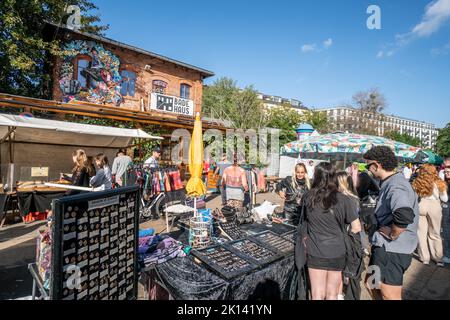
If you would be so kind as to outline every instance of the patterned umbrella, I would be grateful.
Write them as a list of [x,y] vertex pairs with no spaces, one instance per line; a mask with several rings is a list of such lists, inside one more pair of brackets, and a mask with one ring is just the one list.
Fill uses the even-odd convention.
[[331,133],[317,136],[311,136],[299,141],[295,141],[287,144],[281,148],[281,154],[287,154],[310,153],[329,154],[344,153],[359,154],[363,154],[375,146],[381,146],[379,145],[389,146],[394,152],[397,157],[404,159],[415,159],[422,149],[381,137],[368,135],[346,133]]

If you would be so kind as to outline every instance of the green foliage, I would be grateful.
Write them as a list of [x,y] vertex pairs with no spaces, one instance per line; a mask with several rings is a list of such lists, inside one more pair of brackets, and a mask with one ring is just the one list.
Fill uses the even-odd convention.
[[303,120],[302,122],[310,124],[316,130],[322,134],[331,132],[330,131],[330,124],[328,120],[327,116],[325,112],[313,110],[309,110],[309,111],[304,112],[302,116]]
[[436,146],[436,150],[439,155],[443,157],[445,157],[450,156],[450,123],[447,123],[447,124],[444,128],[439,130],[439,133],[437,139]]
[[232,128],[239,129],[256,129],[264,126],[266,118],[262,103],[257,97],[257,93],[252,86],[247,87],[241,91],[237,86],[234,80],[227,78],[221,78],[215,81],[213,85],[204,88],[203,93],[203,99],[202,112],[206,115],[218,119],[226,120],[230,122]]
[[401,134],[400,132],[395,131],[391,131],[387,133],[386,132],[385,137],[389,139],[407,144],[412,146],[419,147],[420,147],[422,143],[420,139],[416,137],[411,136],[406,133]]
[[93,33],[100,34],[109,27],[94,25],[101,20],[98,15],[91,14],[92,10],[98,9],[90,0],[71,0],[67,1],[61,0],[1,0],[0,5],[0,84],[1,92],[33,97],[48,98],[48,93],[43,91],[50,80],[46,67],[48,60],[48,54],[57,55],[62,54],[57,40],[44,42],[42,32],[46,21],[57,23],[65,23],[69,14],[65,13],[66,5],[76,5],[80,6],[82,30]]
[[294,109],[288,105],[281,105],[283,106],[271,108],[268,112],[267,119],[267,126],[271,128],[275,128],[280,129],[280,145],[283,145],[289,142],[296,140],[296,134],[295,130],[298,128],[299,124],[303,122],[303,117]]

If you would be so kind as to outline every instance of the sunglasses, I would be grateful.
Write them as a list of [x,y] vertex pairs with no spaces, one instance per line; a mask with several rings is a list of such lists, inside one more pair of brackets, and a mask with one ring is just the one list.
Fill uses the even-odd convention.
[[370,171],[370,169],[373,165],[377,165],[376,162],[370,162],[372,163],[367,163],[365,166],[366,170]]

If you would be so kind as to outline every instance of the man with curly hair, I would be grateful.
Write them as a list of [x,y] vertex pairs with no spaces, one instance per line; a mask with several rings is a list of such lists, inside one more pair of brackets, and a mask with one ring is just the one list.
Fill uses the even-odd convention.
[[370,271],[375,272],[375,278],[379,278],[379,283],[372,283],[368,281],[372,276],[369,271],[366,280],[366,285],[371,292],[373,297],[385,300],[401,300],[402,294],[403,277],[412,260],[412,254],[418,245],[418,237],[417,233],[419,216],[418,198],[408,181],[404,178],[402,174],[395,171],[398,162],[393,151],[388,146],[377,146],[368,151],[364,156],[367,163],[367,168],[374,176],[380,180],[380,190],[379,199],[375,209],[375,215],[378,227],[371,240],[372,246],[371,259],[369,265]]

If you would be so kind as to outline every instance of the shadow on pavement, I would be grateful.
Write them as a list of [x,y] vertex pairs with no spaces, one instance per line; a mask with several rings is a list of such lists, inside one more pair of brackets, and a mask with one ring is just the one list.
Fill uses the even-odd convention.
[[9,299],[14,299],[26,296],[30,296],[32,292],[32,278],[28,270],[28,263],[32,263],[35,259],[36,243],[35,238],[7,249],[0,251],[0,300]]

